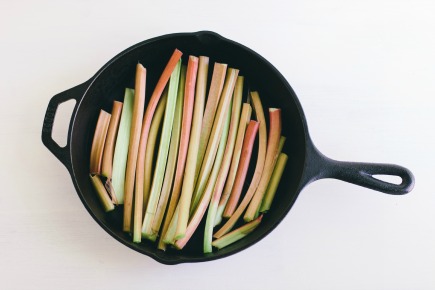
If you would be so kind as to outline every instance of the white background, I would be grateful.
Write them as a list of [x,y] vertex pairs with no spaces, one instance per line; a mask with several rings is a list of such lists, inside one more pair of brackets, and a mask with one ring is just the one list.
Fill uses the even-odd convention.
[[[435,289],[435,197],[434,193],[435,135],[435,2],[431,0],[357,0],[226,1],[53,1],[12,1],[0,0],[0,181],[0,289],[311,289],[392,289]],[[258,244],[236,255],[213,262],[167,266],[134,252],[113,239],[96,224],[80,202],[67,171],[42,144],[40,137],[45,110],[52,96],[86,80],[117,53],[140,41],[162,34],[211,30],[254,49],[278,68],[294,88],[303,106],[314,142],[325,155],[341,160],[394,163],[408,167],[416,177],[416,188],[406,196],[391,196],[335,180],[321,180],[310,185],[300,195],[294,207],[277,229]],[[68,124],[69,115],[61,112],[57,116],[54,136],[66,136],[62,124]]]

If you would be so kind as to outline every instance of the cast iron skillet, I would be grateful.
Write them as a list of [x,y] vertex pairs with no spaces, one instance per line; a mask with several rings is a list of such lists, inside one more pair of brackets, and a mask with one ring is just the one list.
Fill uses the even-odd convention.
[[[297,97],[287,81],[268,61],[252,50],[238,43],[224,38],[213,32],[204,31],[195,33],[180,33],[161,36],[136,44],[117,55],[106,64],[90,79],[84,83],[54,96],[50,101],[46,112],[42,130],[42,142],[68,169],[79,197],[88,211],[103,229],[123,244],[164,264],[171,264],[208,261],[229,256],[245,249],[262,239],[280,223],[291,208],[300,192],[307,184],[322,178],[335,178],[389,194],[400,195],[410,192],[414,185],[414,177],[409,170],[397,165],[348,162],[335,161],[326,157],[317,150],[310,139],[304,114]],[[140,61],[147,69],[147,79],[146,96],[149,97],[167,61],[176,47],[184,53],[183,60],[185,64],[188,55],[205,55],[210,57],[210,65],[216,61],[227,63],[232,67],[238,68],[248,81],[251,89],[259,91],[265,107],[277,107],[282,109],[283,123],[283,135],[288,136],[284,150],[290,157],[271,210],[265,215],[261,224],[253,233],[236,243],[221,250],[206,255],[202,253],[202,225],[182,252],[170,249],[165,252],[156,249],[155,245],[147,241],[137,244],[133,243],[131,236],[122,231],[122,206],[108,214],[103,211],[89,180],[89,158],[92,138],[100,108],[110,112],[114,99],[122,101],[125,87],[134,87],[135,66]],[[61,103],[74,98],[76,103],[70,122],[66,147],[59,147],[52,137],[52,128],[57,108]],[[393,184],[374,178],[376,174],[400,176],[402,180],[401,184]]]

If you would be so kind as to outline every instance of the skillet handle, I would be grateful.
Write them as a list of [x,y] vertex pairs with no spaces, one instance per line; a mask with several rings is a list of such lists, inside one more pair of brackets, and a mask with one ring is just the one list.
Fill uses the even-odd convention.
[[67,143],[65,147],[61,147],[53,140],[52,135],[52,131],[56,113],[57,109],[59,105],[69,100],[74,99],[76,100],[76,102],[71,118],[69,126],[69,132],[70,132],[73,119],[75,115],[76,110],[85,90],[87,87],[87,82],[60,93],[54,96],[50,101],[47,108],[44,119],[41,138],[44,145],[66,166],[69,171],[71,170],[71,160],[69,155],[70,149],[70,144],[69,135],[68,133]]
[[[385,193],[395,195],[400,195],[408,193],[411,191],[414,185],[414,176],[409,170],[401,166],[392,164],[365,163],[336,161],[334,160],[329,160],[331,171],[331,177]],[[396,184],[380,180],[374,177],[374,175],[387,175],[400,177],[402,180],[400,184]]]
[[[324,178],[333,178],[389,194],[396,195],[402,195],[410,192],[413,188],[415,183],[415,179],[411,171],[401,166],[392,164],[371,163],[349,162],[338,161],[329,158],[320,153],[312,143],[309,147],[308,169],[305,174],[303,185],[304,186],[316,180]],[[400,184],[396,184],[380,180],[374,177],[374,175],[387,175],[400,177],[402,180]]]

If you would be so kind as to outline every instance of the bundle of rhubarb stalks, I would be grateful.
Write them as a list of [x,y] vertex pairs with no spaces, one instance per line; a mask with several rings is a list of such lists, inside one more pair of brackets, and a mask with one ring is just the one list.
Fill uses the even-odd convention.
[[[287,161],[287,155],[281,152],[286,138],[281,135],[281,109],[268,108],[268,125],[265,116],[265,110],[257,92],[250,92],[246,103],[242,100],[244,80],[238,70],[219,62],[214,63],[210,84],[207,90],[209,63],[209,58],[205,56],[189,56],[187,66],[181,63],[182,52],[175,49],[160,77],[149,99],[145,101],[146,68],[137,63],[134,89],[126,88],[123,102],[114,101],[111,114],[101,109],[93,139],[90,160],[90,178],[105,211],[111,211],[118,205],[123,205],[123,230],[132,234],[133,241],[139,244],[143,238],[156,242],[159,249],[164,250],[170,245],[182,250],[205,217],[203,253],[211,253],[214,247],[220,249],[245,237],[259,225],[265,212],[269,210]],[[246,178],[251,161],[256,163],[252,178]],[[257,156],[252,156],[254,144],[258,144]],[[250,184],[246,192],[242,192],[245,184]]]

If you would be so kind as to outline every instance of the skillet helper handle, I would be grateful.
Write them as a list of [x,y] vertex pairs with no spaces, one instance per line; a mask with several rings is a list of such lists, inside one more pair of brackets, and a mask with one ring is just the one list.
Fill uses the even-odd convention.
[[59,105],[69,100],[75,99],[76,103],[71,118],[69,126],[70,131],[71,123],[74,117],[74,113],[83,94],[86,87],[86,83],[84,83],[65,91],[60,93],[54,96],[50,101],[47,108],[44,119],[42,130],[42,136],[41,136],[43,144],[70,170],[71,168],[71,161],[69,156],[70,146],[69,137],[67,138],[67,142],[66,146],[62,147],[60,146],[53,140],[52,135],[53,126],[57,110]]
[[[412,190],[415,182],[414,177],[411,171],[399,165],[371,163],[347,162],[337,161],[329,159],[327,162],[329,165],[330,172],[329,177],[338,179],[388,194],[397,195],[406,194]],[[378,179],[373,175],[387,175],[400,177],[402,180],[400,184],[395,184]]]

